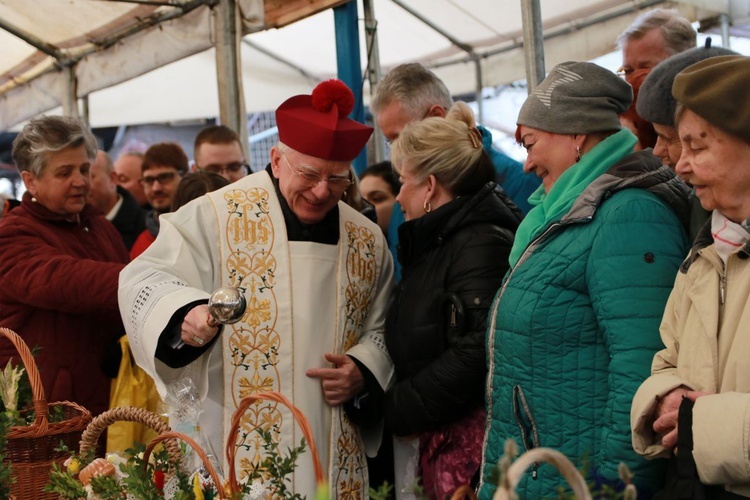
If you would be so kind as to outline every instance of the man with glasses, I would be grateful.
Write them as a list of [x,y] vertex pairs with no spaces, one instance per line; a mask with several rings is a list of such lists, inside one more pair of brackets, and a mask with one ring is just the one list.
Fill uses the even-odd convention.
[[[672,94],[672,88],[675,77],[686,68],[705,59],[718,56],[737,55],[734,51],[720,47],[711,47],[711,38],[708,38],[705,46],[687,50],[666,59],[653,68],[643,82],[637,104],[637,113],[652,124],[658,136],[652,152],[674,171],[682,153],[682,146],[675,123],[675,114],[677,107],[677,101]],[[702,207],[698,198],[692,192],[691,199],[690,228],[690,238],[692,242],[712,213]]]
[[188,171],[188,159],[182,148],[177,143],[160,143],[151,146],[144,155],[140,183],[143,187],[145,195],[152,208],[146,215],[146,228],[137,238],[130,251],[131,260],[135,258],[145,251],[155,240],[160,230],[160,216],[171,210],[172,201],[181,177]]
[[618,72],[632,85],[640,72],[648,72],[660,62],[673,55],[695,47],[697,43],[697,35],[695,30],[687,19],[681,16],[678,11],[671,9],[655,9],[639,15],[628,28],[618,36],[617,43],[622,52],[622,66]]
[[[384,135],[389,142],[397,138],[404,127],[410,123],[432,117],[444,117],[453,104],[453,99],[445,84],[434,73],[418,63],[408,63],[396,67],[386,74],[378,84],[376,94],[371,101],[371,109]],[[482,137],[482,145],[492,160],[497,176],[497,182],[525,215],[531,208],[527,198],[539,187],[541,182],[535,175],[524,173],[522,164],[514,160],[492,146],[492,134],[486,128],[479,126]]]
[[239,136],[231,129],[223,125],[212,125],[201,130],[196,137],[194,145],[194,155],[195,165],[197,169],[219,174],[231,182],[235,182],[250,173],[250,168],[245,159]]
[[[162,395],[167,385],[189,371],[204,398],[200,424],[215,450],[224,449],[232,415],[243,396],[273,390],[283,394],[309,418],[330,489],[330,498],[367,497],[368,489],[365,449],[373,455],[380,440],[375,409],[394,372],[383,338],[385,312],[393,283],[393,263],[380,227],[341,201],[342,194],[350,186],[349,167],[371,136],[372,129],[348,118],[355,100],[350,89],[337,79],[321,83],[310,95],[297,95],[284,102],[276,111],[280,142],[271,150],[268,168],[211,193],[162,218],[160,235],[144,256],[132,262],[121,275],[119,298],[135,359],[155,380]],[[270,430],[282,449],[299,446],[299,434],[289,412],[274,404],[260,403],[248,413],[235,449],[237,474],[241,477],[264,458],[262,438],[253,428]],[[248,305],[239,323],[218,326],[211,316],[206,302],[216,288],[238,286]],[[316,493],[315,476],[308,449],[298,459],[290,481],[294,492],[312,498]]]
[[622,65],[618,72],[633,88],[634,98],[630,107],[621,116],[621,123],[632,131],[639,139],[638,148],[643,149],[656,146],[657,135],[651,123],[644,119],[636,109],[642,83],[651,69],[664,60],[673,55],[695,47],[697,34],[690,22],[673,9],[654,9],[638,16],[634,21],[617,39],[617,43],[622,52]]
[[[433,117],[444,118],[453,104],[453,99],[445,83],[435,74],[419,63],[406,63],[398,66],[389,71],[378,84],[370,106],[372,112],[385,138],[390,142],[398,137],[402,129],[410,123]],[[496,181],[525,215],[532,207],[528,202],[529,197],[542,183],[536,175],[524,173],[522,164],[494,148],[491,132],[480,125],[478,129],[482,136],[482,146],[491,159],[496,172]],[[397,202],[392,211],[388,232],[388,240],[392,254],[396,258],[399,239],[398,228],[405,220],[400,206]],[[400,265],[396,259],[396,280],[400,280]]]

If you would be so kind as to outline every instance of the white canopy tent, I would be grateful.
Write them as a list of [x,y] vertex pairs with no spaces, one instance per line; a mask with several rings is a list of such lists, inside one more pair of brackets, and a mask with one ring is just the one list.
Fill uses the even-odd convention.
[[[100,126],[175,121],[219,116],[219,88],[213,44],[216,38],[212,16],[219,2],[233,1],[238,5],[244,37],[240,53],[246,111],[270,110],[291,95],[310,91],[315,82],[338,74],[332,8],[347,2],[330,0],[0,0],[0,74],[0,130],[5,130],[33,116],[65,104],[72,92],[88,98],[90,124]],[[404,62],[419,61],[435,69],[454,94],[471,93],[477,88],[475,60],[481,61],[481,86],[496,86],[525,77],[520,0],[371,0],[376,23],[380,64],[384,70]],[[750,0],[693,0],[689,3],[672,4],[654,0],[539,0],[545,38],[544,55],[547,68],[564,60],[589,60],[613,50],[615,37],[644,9],[656,6],[677,6],[687,18],[698,20],[724,14],[730,19],[750,17]],[[368,60],[364,20],[359,21],[362,68]],[[360,18],[365,10],[360,2]]]

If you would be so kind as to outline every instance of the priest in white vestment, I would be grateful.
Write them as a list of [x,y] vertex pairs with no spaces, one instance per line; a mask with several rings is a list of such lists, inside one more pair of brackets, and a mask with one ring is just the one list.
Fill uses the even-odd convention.
[[[374,455],[379,443],[378,414],[373,410],[393,377],[393,367],[383,342],[384,317],[393,282],[393,262],[383,235],[378,226],[339,200],[350,184],[349,165],[365,145],[373,129],[347,118],[354,102],[352,92],[339,80],[321,83],[310,95],[297,95],[284,102],[276,111],[280,141],[272,150],[268,168],[193,201],[174,213],[162,215],[160,234],[150,248],[121,272],[119,293],[120,307],[135,359],[154,378],[162,397],[168,384],[188,374],[198,386],[205,407],[199,423],[215,450],[223,457],[232,414],[243,397],[271,390],[282,393],[309,418],[332,498],[367,498],[368,484],[365,450]],[[231,446],[238,478],[242,478],[263,459],[262,438],[255,428],[269,429],[283,450],[300,445],[302,434],[286,407],[262,401],[247,410],[238,437]],[[246,298],[247,308],[240,323],[213,326],[206,302],[215,288],[237,286]],[[312,499],[316,488],[309,447],[297,462],[290,489]]]

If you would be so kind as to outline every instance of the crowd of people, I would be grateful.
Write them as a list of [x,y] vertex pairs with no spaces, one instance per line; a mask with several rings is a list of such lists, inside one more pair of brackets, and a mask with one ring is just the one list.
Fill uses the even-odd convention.
[[[554,66],[521,106],[514,138],[528,153],[522,165],[493,148],[491,132],[477,124],[469,105],[453,101],[441,79],[418,63],[396,67],[383,78],[371,102],[373,117],[391,145],[391,158],[356,174],[351,164],[370,140],[373,128],[350,119],[354,95],[342,81],[330,80],[285,101],[275,110],[279,137],[264,168],[252,173],[237,133],[222,125],[209,126],[196,135],[193,166],[179,144],[159,143],[113,161],[79,120],[49,116],[30,120],[13,143],[13,158],[27,188],[22,200],[0,217],[0,326],[15,330],[34,348],[48,400],[75,400],[97,414],[108,408],[111,378],[117,373],[120,336],[127,334],[133,357],[164,397],[171,382],[191,379],[204,402],[199,424],[215,450],[224,450],[233,412],[244,396],[270,390],[282,393],[307,415],[333,498],[368,498],[368,486],[393,483],[397,499],[449,497],[461,485],[470,485],[481,499],[492,499],[505,440],[514,439],[521,451],[541,447],[558,449],[580,469],[594,488],[624,489],[620,465],[628,466],[641,499],[750,498],[750,445],[745,438],[750,421],[750,379],[745,358],[750,341],[740,331],[749,307],[750,205],[750,59],[720,47],[696,47],[695,29],[674,11],[659,9],[642,14],[617,40],[624,53],[620,75],[589,62],[564,62]],[[240,477],[260,463],[263,446],[257,427],[269,430],[282,449],[297,447],[299,435],[290,411],[273,403],[258,403],[246,417],[234,447]],[[553,498],[565,482],[552,466],[535,463],[517,486],[521,498]],[[238,323],[218,324],[209,312],[209,296],[221,287],[237,287],[248,305]],[[311,454],[302,453],[290,478],[293,491],[312,497],[317,489]],[[1,345],[0,367],[16,353]]]

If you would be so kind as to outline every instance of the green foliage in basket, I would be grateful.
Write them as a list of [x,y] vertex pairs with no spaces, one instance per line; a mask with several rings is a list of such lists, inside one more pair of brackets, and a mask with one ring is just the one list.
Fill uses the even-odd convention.
[[52,465],[49,482],[45,487],[44,491],[58,494],[62,500],[73,500],[87,497],[87,493],[83,486],[76,477],[79,471],[93,460],[93,451],[83,456],[77,454],[69,449],[66,444],[60,441],[60,445],[54,450],[70,456],[70,460],[71,465],[61,467],[56,463]]
[[64,467],[62,468],[56,463],[52,465],[50,476],[50,482],[45,487],[45,492],[52,492],[58,494],[61,499],[68,499],[73,500],[87,497],[87,494],[82,484]]
[[7,440],[7,432],[9,425],[9,421],[8,416],[3,413],[0,413],[0,498],[9,498],[11,485],[13,481],[12,472],[12,467],[9,459],[6,462],[5,451],[4,453]]
[[[126,490],[120,482],[114,476],[95,476],[91,480],[91,486],[92,490],[97,496],[103,500],[118,500],[126,497]],[[159,497],[148,496],[143,499],[154,500]]]
[[[387,482],[389,481],[385,481],[376,489],[372,487],[369,488],[368,497],[371,500],[392,500],[394,497],[394,486]],[[410,487],[412,496],[417,500],[428,500],[428,498],[421,483],[421,478],[417,476],[415,485]]]
[[[4,369],[0,371],[0,413],[6,416],[8,426],[29,426],[35,421],[35,413],[33,407],[33,395],[29,380],[25,370],[22,366],[14,366],[10,359]],[[49,406],[50,412],[48,416],[49,422],[59,422],[65,419],[64,412],[60,406]],[[32,354],[36,353],[35,349]]]
[[385,480],[377,489],[370,487],[368,497],[369,495],[370,500],[388,500],[393,498],[392,494],[394,487]]
[[[138,445],[136,447],[126,450],[125,454],[129,457],[126,463],[119,466],[125,476],[118,484],[122,492],[126,492],[141,500],[158,500],[164,497],[162,493],[164,478],[167,474],[184,474],[170,462],[170,457],[167,451],[163,448],[153,454],[154,458],[153,462],[145,463],[142,456],[146,446]],[[104,500],[110,500],[98,492],[92,479],[92,489]],[[109,497],[114,499],[119,497]]]
[[[21,397],[19,389],[21,385],[21,380],[25,370],[21,367],[13,366],[12,361],[8,361],[7,365],[0,373],[0,401],[2,404],[2,411],[12,420],[16,415],[22,406],[23,402],[19,406],[19,397]],[[30,393],[30,387],[28,387],[28,380],[26,380],[26,385]]]
[[[172,481],[177,483],[173,500],[210,500],[218,498],[218,493],[212,485],[207,484],[200,487],[200,493],[196,495],[195,479],[181,469],[172,464],[170,455],[164,448],[154,452],[148,464],[143,461],[144,444],[124,451],[127,461],[119,466],[122,477],[118,479],[111,476],[97,476],[92,478],[90,484],[92,492],[102,500],[121,500],[130,495],[141,500],[163,500],[165,477],[173,477]],[[307,450],[304,438],[298,447],[288,449],[286,453],[280,452],[278,443],[274,442],[271,431],[258,430],[262,437],[267,455],[258,467],[252,471],[246,482],[241,485],[240,497],[257,494],[257,480],[264,480],[268,485],[264,490],[273,492],[273,497],[288,500],[301,500],[305,497],[290,491],[292,481],[287,477],[295,470],[297,459]],[[62,443],[58,450],[71,455],[72,467],[61,467],[53,465],[49,483],[45,486],[45,491],[56,493],[63,500],[77,500],[87,497],[88,493],[77,477],[80,470],[93,461],[93,454],[83,457],[70,451]]]
[[290,492],[287,483],[292,481],[287,477],[295,470],[297,458],[306,450],[305,438],[302,438],[300,445],[294,448],[288,448],[286,455],[279,451],[279,444],[275,442],[270,431],[258,428],[257,432],[261,435],[266,456],[260,464],[250,474],[247,481],[242,486],[242,493],[252,493],[253,481],[265,478],[270,482],[270,488],[274,493],[273,497],[289,500],[300,500],[304,498],[298,494]]
[[[196,494],[189,475],[174,465],[168,452],[162,448],[152,454],[153,460],[145,464],[143,457],[145,446],[141,444],[124,451],[127,460],[119,466],[122,477],[119,479],[115,477],[102,475],[93,477],[90,484],[92,492],[101,500],[123,500],[128,494],[140,500],[163,500],[164,496],[163,490],[166,478],[174,476],[177,483],[177,490],[172,500],[196,500]],[[65,500],[75,500],[87,497],[88,493],[77,477],[79,471],[94,460],[92,455],[82,457],[71,452],[71,460],[76,466],[60,467],[54,464],[50,477],[50,482],[45,486],[45,491],[55,493]],[[216,497],[216,491],[210,484],[202,487],[201,495],[204,500],[209,500]],[[70,452],[62,443],[59,451]]]

